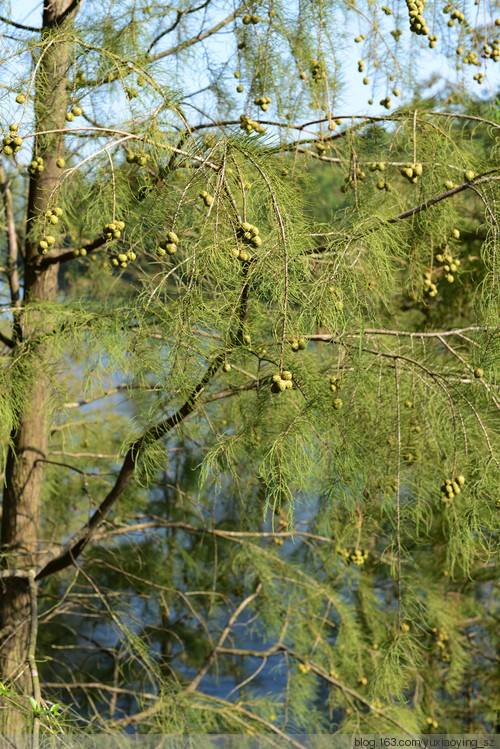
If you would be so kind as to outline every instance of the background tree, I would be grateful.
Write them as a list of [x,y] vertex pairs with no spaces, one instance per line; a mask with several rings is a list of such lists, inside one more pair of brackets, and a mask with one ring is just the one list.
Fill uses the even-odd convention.
[[[111,3],[46,0],[39,29],[2,17],[8,49],[2,72],[3,303],[0,433],[3,455],[2,558],[0,612],[3,734],[67,730],[159,730],[170,732],[349,732],[492,731],[499,721],[494,696],[498,683],[498,242],[496,141],[498,118],[494,100],[468,103],[464,92],[471,77],[481,85],[500,54],[490,3],[438,6],[346,2],[222,4]],[[411,100],[414,57],[424,43],[453,59],[462,78],[438,98]],[[342,74],[358,75],[385,112],[353,116],[340,108]],[[195,90],[182,91],[194,66],[201,71]],[[363,51],[353,70],[351,42]],[[406,88],[408,105],[392,108]]]

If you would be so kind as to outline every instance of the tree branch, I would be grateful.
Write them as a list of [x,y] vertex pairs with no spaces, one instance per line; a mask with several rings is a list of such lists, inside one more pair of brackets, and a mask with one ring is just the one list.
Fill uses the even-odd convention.
[[123,383],[119,385],[93,397],[71,402],[65,403],[63,407],[66,408],[78,408],[95,402],[99,400],[123,391],[127,392],[130,390],[144,390],[148,392],[157,392],[162,389],[159,387],[136,384]]
[[188,693],[195,691],[212,664],[216,657],[219,649],[223,644],[227,637],[232,627],[239,615],[246,607],[250,603],[259,596],[262,586],[262,582],[260,582],[257,587],[254,593],[248,596],[243,600],[232,614],[223,630],[215,647],[207,658],[198,672],[183,692]]
[[10,348],[14,348],[14,342],[9,338],[0,332],[0,342],[9,347]]
[[146,54],[148,55],[152,49],[161,39],[172,31],[177,27],[180,22],[181,18],[186,15],[190,14],[207,7],[210,4],[211,0],[207,0],[197,7],[182,11],[180,10],[176,10],[177,15],[175,20],[169,27],[154,38],[147,50]]
[[36,569],[38,580],[63,569],[73,564],[76,558],[81,554],[112,507],[122,495],[130,482],[135,471],[137,462],[147,445],[155,442],[181,423],[196,409],[199,397],[216,372],[224,361],[224,352],[216,357],[183,405],[173,414],[156,425],[149,428],[131,445],[126,454],[120,472],[114,485],[87,523],[80,530],[75,533],[63,547],[48,552],[43,556]]
[[[445,199],[463,191],[472,186],[468,181],[436,196],[413,208],[386,220],[386,223],[394,223],[400,220],[405,219],[428,209],[428,208]],[[477,180],[476,183],[488,181],[493,178],[484,178],[481,180]],[[499,177],[495,179],[500,179]]]
[[[41,271],[52,265],[69,261],[75,259],[72,249],[55,256],[46,256],[40,261],[38,266]],[[106,243],[106,239],[103,237],[99,237],[83,247],[85,248],[87,255],[89,255],[96,250],[101,247]]]
[[160,53],[155,54],[148,59],[151,61],[155,61],[173,54],[177,54],[187,48],[201,41],[214,34],[233,20],[241,13],[240,8],[232,13],[220,22],[210,29],[204,32],[201,32],[197,35],[183,42]]
[[302,537],[311,540],[323,542],[330,544],[336,544],[335,539],[310,533],[305,531],[281,531],[275,532],[271,531],[255,532],[233,531],[194,526],[181,521],[168,521],[156,516],[151,515],[153,520],[143,523],[138,523],[135,525],[103,532],[95,535],[94,539],[102,539],[116,536],[117,535],[125,535],[131,532],[141,531],[152,528],[178,528],[188,532],[213,535],[229,540],[233,538],[236,540],[246,538],[287,538]]
[[28,26],[11,20],[3,16],[0,16],[0,20],[7,24],[19,29],[34,32],[39,33],[43,30],[40,28]]
[[[333,684],[339,688],[345,693],[349,695],[369,708],[373,707],[370,701],[364,697],[358,692],[348,687],[337,679],[326,674],[321,668],[310,661],[304,658],[298,653],[285,645],[281,644],[280,649],[286,652],[300,662],[307,666],[315,673],[327,681]],[[398,727],[406,734],[414,738],[418,738],[396,719],[387,714],[383,709],[377,709],[376,712],[384,717],[390,722]]]

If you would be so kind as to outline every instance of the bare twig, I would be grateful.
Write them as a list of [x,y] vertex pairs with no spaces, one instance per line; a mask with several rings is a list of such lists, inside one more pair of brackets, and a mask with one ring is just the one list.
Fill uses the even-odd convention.
[[190,38],[164,51],[151,56],[150,55],[149,61],[156,61],[172,54],[177,54],[191,46],[211,36],[235,19],[242,11],[238,9],[232,13],[213,27]]
[[258,597],[262,588],[262,583],[259,583],[255,592],[245,598],[239,605],[233,613],[221,634],[215,647],[207,658],[199,671],[186,688],[184,693],[189,693],[195,691],[217,656],[218,649],[222,646],[228,635],[232,627],[239,615],[252,601]]

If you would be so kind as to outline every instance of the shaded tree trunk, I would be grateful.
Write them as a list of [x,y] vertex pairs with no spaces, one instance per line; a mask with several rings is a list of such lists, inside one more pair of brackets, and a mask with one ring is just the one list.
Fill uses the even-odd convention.
[[[64,149],[65,116],[69,106],[68,73],[71,49],[67,34],[77,10],[79,0],[45,0],[41,33],[42,42],[34,90],[36,126],[37,135],[34,141],[33,158],[42,156],[44,170],[30,179],[24,260],[24,302],[14,333],[13,366],[23,367],[24,391],[21,398],[16,394],[15,424],[7,456],[3,495],[1,535],[2,565],[5,569],[19,568],[27,570],[35,564],[41,541],[42,499],[44,476],[44,458],[47,452],[50,423],[49,405],[50,395],[50,380],[45,374],[44,362],[50,361],[50,344],[29,347],[29,342],[50,330],[50,315],[40,307],[45,302],[55,302],[58,291],[58,264],[52,265],[42,271],[39,267],[38,243],[42,235],[41,218],[54,203],[53,192],[60,174],[56,161]],[[27,581],[16,578],[4,578],[0,590],[0,680],[18,692],[21,711],[5,700],[0,707],[0,733],[10,735],[30,732],[29,699],[32,689],[30,672],[26,661],[29,642],[30,600]]]

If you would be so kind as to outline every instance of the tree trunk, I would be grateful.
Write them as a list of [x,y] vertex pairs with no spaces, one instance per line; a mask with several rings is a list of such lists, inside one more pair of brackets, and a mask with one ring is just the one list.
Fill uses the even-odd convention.
[[[7,457],[3,495],[1,535],[1,562],[4,569],[30,569],[35,563],[41,541],[42,495],[44,476],[44,458],[47,452],[50,424],[49,402],[50,396],[50,382],[43,363],[50,359],[50,344],[44,344],[27,351],[27,343],[50,329],[50,316],[39,306],[45,302],[55,302],[58,291],[58,264],[52,265],[42,271],[39,267],[38,243],[41,238],[40,219],[54,202],[52,194],[61,173],[55,162],[64,150],[64,132],[54,132],[34,138],[33,158],[43,157],[44,171],[30,178],[26,234],[23,307],[14,330],[13,366],[22,366],[25,385],[24,396],[16,413],[16,425],[12,434]],[[0,735],[30,733],[32,723],[28,698],[32,692],[31,676],[27,662],[29,639],[30,599],[27,581],[16,578],[3,578],[0,591],[0,681],[17,692],[18,710],[9,699],[0,704]],[[68,76],[71,49],[67,32],[73,21],[78,5],[74,0],[45,0],[43,14],[42,43],[34,90],[35,100],[36,132],[64,130],[69,101]],[[36,310],[29,309],[34,303]]]

